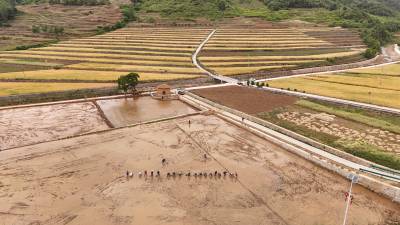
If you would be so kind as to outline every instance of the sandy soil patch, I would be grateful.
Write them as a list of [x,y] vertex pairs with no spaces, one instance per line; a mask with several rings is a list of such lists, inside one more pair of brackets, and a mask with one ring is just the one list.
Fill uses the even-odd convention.
[[85,133],[107,129],[108,127],[103,120],[97,110],[94,104],[89,102],[85,103],[63,104],[56,105],[35,107],[3,110],[0,110],[0,150],[42,142]]
[[202,89],[191,91],[195,94],[221,104],[238,110],[250,114],[258,114],[258,113],[271,111],[277,108],[293,104],[298,100],[297,98],[290,96],[271,93],[251,88],[236,86],[229,86],[225,87]]
[[134,99],[131,98],[123,99],[103,100],[97,101],[104,113],[114,126],[118,127],[125,126],[131,124],[164,118],[174,116],[196,112],[196,110],[188,105],[178,100],[168,101],[162,101],[156,100],[150,97],[142,97]]
[[[331,225],[341,223],[345,204],[343,194],[348,188],[349,182],[251,134],[216,117],[199,115],[181,119],[117,130],[108,132],[21,148],[10,151],[0,152],[0,221],[6,224],[96,224],[100,225],[121,224],[247,224],[280,224],[303,225],[318,224]],[[350,209],[349,224],[386,224],[390,221],[400,221],[400,206],[393,203],[357,185],[354,188],[354,201]],[[167,179],[166,172],[181,171],[221,171],[226,169],[239,174],[238,179],[179,177]],[[145,170],[160,170],[161,177],[138,178],[137,172]],[[126,179],[124,175],[127,169],[136,172],[132,179]],[[161,158],[167,159],[167,164],[162,167]],[[210,153],[206,160],[203,156],[206,152]],[[188,125],[189,118],[192,122]]]

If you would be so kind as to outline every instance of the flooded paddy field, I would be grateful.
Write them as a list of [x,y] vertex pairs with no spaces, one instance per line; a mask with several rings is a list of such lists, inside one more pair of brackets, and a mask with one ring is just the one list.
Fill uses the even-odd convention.
[[[342,223],[345,204],[344,193],[348,190],[349,182],[345,179],[296,156],[277,146],[215,116],[196,115],[167,121],[109,131],[106,132],[19,148],[9,151],[0,152],[0,220],[5,224],[94,224],[102,225],[119,224],[186,224],[190,225],[215,224],[268,224],[311,225],[315,224],[334,225]],[[400,206],[355,184],[354,189],[354,199],[349,212],[348,224],[358,225],[373,224],[397,224],[400,220]],[[221,176],[194,177],[193,173],[222,173],[227,170],[232,173],[237,173],[239,177]],[[160,176],[138,176],[145,171],[160,171]],[[128,169],[134,175],[128,179],[125,174]],[[179,176],[180,171],[185,174],[191,171],[191,176]],[[168,177],[167,173],[174,173],[178,175]]]
[[37,143],[45,141],[49,141],[70,136],[107,129],[108,127],[99,113],[95,105],[90,102],[85,102],[83,103],[61,104],[23,108],[9,109],[0,110],[0,150]]
[[178,100],[164,101],[157,100],[152,98],[148,96],[133,99],[131,98],[124,98],[108,100],[101,100],[96,102],[100,107],[110,122],[116,127],[120,127],[136,123],[160,119],[175,116],[192,113],[196,112],[196,110],[188,105]]
[[106,121],[110,121],[114,127],[121,127],[135,123],[165,118],[180,115],[196,112],[196,109],[178,100],[166,101],[159,101],[146,96],[133,99],[131,98],[100,100],[96,102],[66,103],[41,106],[35,106],[24,108],[6,109],[0,110],[0,151],[6,149],[24,146],[78,135],[88,133],[110,129]]

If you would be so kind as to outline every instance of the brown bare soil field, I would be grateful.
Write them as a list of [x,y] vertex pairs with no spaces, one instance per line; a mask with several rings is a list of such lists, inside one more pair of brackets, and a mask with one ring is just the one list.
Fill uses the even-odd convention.
[[[344,193],[348,189],[349,181],[320,168],[258,137],[215,116],[203,116],[199,115],[175,120],[123,129],[92,135],[0,152],[0,172],[1,184],[4,188],[0,189],[1,210],[0,220],[7,224],[55,224],[59,223],[108,225],[113,224],[197,224],[247,224],[308,225],[313,224],[336,225],[342,221],[345,204]],[[399,206],[355,184],[353,189],[354,201],[350,208],[348,223],[354,225],[377,224],[381,225],[399,221]],[[221,172],[227,170],[238,174],[238,178],[222,177],[194,177],[178,176],[167,178],[167,172]],[[138,173],[145,170],[160,170],[160,177],[143,176],[139,178]],[[129,180],[125,176],[126,169],[135,173]],[[164,157],[168,161],[163,167],[161,161]],[[203,154],[208,154],[206,161]],[[188,126],[189,119],[193,122]]]
[[238,86],[227,86],[223,87],[202,89],[192,91],[193,93],[226,106],[242,111],[249,114],[256,114],[271,111],[277,108],[293,104],[299,99],[295,97],[284,95],[268,93],[264,91],[251,88],[244,87]]
[[56,26],[64,27],[64,33],[61,38],[64,39],[81,37],[93,35],[97,26],[102,26],[115,24],[122,17],[118,6],[113,5],[95,6],[71,6],[57,5],[41,4],[35,5],[21,5],[16,8],[21,12],[14,20],[10,21],[10,27],[2,27],[0,30],[0,50],[5,49],[10,49],[20,45],[26,45],[35,44],[55,39],[54,35],[46,33],[32,33],[32,25],[41,26],[39,25]]
[[65,104],[25,108],[0,110],[0,150],[42,142],[76,135],[84,133],[107,129],[108,127],[98,112],[94,104],[87,102],[88,103]]

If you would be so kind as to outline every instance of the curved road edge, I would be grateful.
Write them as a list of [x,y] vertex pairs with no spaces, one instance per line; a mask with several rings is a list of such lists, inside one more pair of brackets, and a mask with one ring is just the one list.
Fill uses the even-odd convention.
[[217,30],[215,28],[205,39],[198,47],[192,56],[192,63],[200,70],[213,78],[222,82],[231,83],[238,83],[238,80],[233,78],[228,77],[219,75],[211,72],[202,65],[198,60],[198,55],[206,44],[210,40]]

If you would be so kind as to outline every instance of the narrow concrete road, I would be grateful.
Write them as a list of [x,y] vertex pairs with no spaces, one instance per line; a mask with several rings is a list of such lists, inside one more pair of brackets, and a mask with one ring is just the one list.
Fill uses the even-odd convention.
[[215,33],[217,31],[216,29],[212,31],[206,38],[198,47],[195,52],[192,56],[192,63],[199,69],[203,72],[207,74],[211,77],[222,82],[229,83],[238,83],[238,80],[233,78],[228,77],[219,75],[212,72],[206,69],[198,60],[198,55],[206,44]]
[[[379,170],[355,163],[337,156],[315,147],[311,146],[293,138],[278,132],[270,129],[259,124],[246,120],[242,123],[242,118],[236,115],[220,109],[216,107],[210,105],[204,102],[186,95],[181,97],[190,102],[193,102],[194,105],[199,106],[204,109],[210,109],[225,117],[226,117],[237,123],[241,124],[245,124],[246,126],[264,134],[264,136],[271,140],[277,144],[282,143],[283,145],[288,144],[294,146],[301,154],[305,154],[307,155],[311,154],[316,155],[322,158],[328,159],[332,161],[345,166],[359,171],[362,170],[365,172],[370,173],[376,176],[393,181],[400,182],[400,175],[398,175]],[[400,194],[400,187],[399,192]]]

